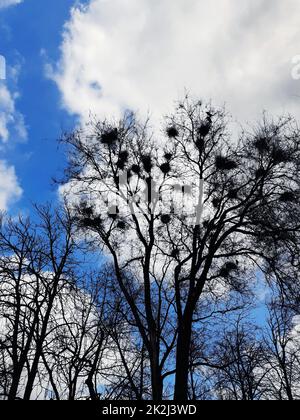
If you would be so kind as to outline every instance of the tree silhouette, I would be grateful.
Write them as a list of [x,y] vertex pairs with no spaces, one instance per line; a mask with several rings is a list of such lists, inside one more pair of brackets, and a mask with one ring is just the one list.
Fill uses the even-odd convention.
[[[68,145],[69,163],[66,173],[65,195],[71,204],[79,226],[89,242],[98,247],[113,264],[117,283],[129,307],[150,361],[153,400],[159,400],[163,397],[164,379],[175,371],[175,400],[185,400],[188,396],[191,346],[193,332],[197,323],[197,314],[207,294],[247,293],[251,279],[256,277],[258,269],[272,279],[278,261],[284,256],[286,267],[296,267],[299,254],[299,175],[300,151],[299,130],[293,118],[281,118],[276,121],[264,117],[261,123],[250,132],[243,131],[236,141],[229,129],[229,121],[224,111],[187,98],[177,106],[173,115],[166,118],[163,134],[152,134],[148,122],[142,124],[130,113],[117,123],[93,120],[86,127],[64,137],[64,143]],[[169,369],[175,356],[175,369]]]

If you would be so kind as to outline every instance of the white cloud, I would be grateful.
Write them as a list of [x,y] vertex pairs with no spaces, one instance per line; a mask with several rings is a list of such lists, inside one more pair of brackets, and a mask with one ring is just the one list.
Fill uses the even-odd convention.
[[23,1],[21,0],[0,0],[0,9],[5,8],[9,6],[20,4]]
[[[27,139],[27,132],[24,122],[24,118],[22,114],[16,110],[15,102],[19,95],[17,92],[12,92],[4,82],[0,82],[0,152],[4,150],[9,139]],[[20,186],[15,172],[15,168],[2,159],[0,162],[0,211],[5,211],[9,209],[9,205],[18,200],[22,194],[22,190]],[[10,70],[10,76],[16,81],[17,70],[15,68]]]
[[4,142],[8,141],[9,135],[8,125],[13,122],[15,109],[14,100],[10,92],[5,85],[0,85],[0,139]]
[[6,143],[10,137],[14,136],[16,138],[23,140],[27,138],[27,133],[26,129],[23,115],[16,110],[15,103],[19,95],[17,92],[11,92],[5,84],[0,82],[0,142]]
[[22,194],[22,190],[19,185],[15,172],[14,168],[12,166],[8,166],[6,162],[0,160],[0,211],[4,211],[8,209],[8,205],[20,198]]
[[[17,111],[15,104],[19,94],[15,89],[11,88],[11,84],[16,85],[20,68],[18,65],[5,70],[5,73],[8,77],[9,81],[0,81],[0,151],[3,151],[5,143],[12,138],[21,139],[27,139],[27,131],[26,129],[23,115]],[[20,186],[15,172],[15,168],[2,159],[0,162],[0,211],[4,211],[8,210],[10,204],[18,200],[22,194],[22,190]],[[23,1],[21,0],[0,0],[0,10],[9,6],[17,5]],[[2,59],[2,64],[6,65],[5,60]]]
[[27,135],[24,119],[22,114],[16,110],[15,106],[15,102],[18,96],[18,93],[10,91],[6,85],[0,82],[0,142],[6,143],[12,135],[13,135],[20,139],[26,139]]
[[62,57],[52,76],[56,81],[62,93],[64,106],[72,113],[87,117],[90,110],[102,116],[116,114],[126,107],[145,112],[149,110],[156,116],[167,111],[172,103],[182,95],[185,87],[194,95],[207,99],[211,98],[218,104],[225,102],[234,116],[243,121],[256,117],[265,108],[276,114],[287,111],[297,112],[300,100],[295,94],[300,93],[300,83],[291,78],[292,57],[300,53],[300,28],[299,24],[300,2],[296,0],[273,0],[244,0],[242,5],[236,0],[163,0],[91,0],[87,7],[73,7],[71,19],[66,25],[61,49]]

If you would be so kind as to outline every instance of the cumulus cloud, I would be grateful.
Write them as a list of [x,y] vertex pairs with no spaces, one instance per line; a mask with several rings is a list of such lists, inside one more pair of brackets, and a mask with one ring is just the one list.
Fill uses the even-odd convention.
[[15,102],[19,94],[15,92],[11,92],[5,84],[1,83],[0,86],[0,141],[6,143],[9,139],[12,133],[20,139],[26,139],[27,135],[24,119],[23,115],[17,111],[15,106]]
[[[19,68],[17,67],[9,69],[9,81],[1,81],[0,84],[0,152],[5,151],[8,141],[12,139],[27,139],[27,133],[23,116],[16,108],[15,104],[19,94],[12,86],[8,87],[9,82],[16,85]],[[0,161],[0,211],[8,210],[10,204],[18,200],[22,196],[22,191],[17,178],[14,167],[8,164],[2,158]]]
[[19,199],[22,194],[22,190],[19,185],[15,171],[13,167],[8,165],[5,161],[0,161],[0,211],[4,211],[8,209],[9,204]]
[[206,99],[212,99],[218,104],[226,103],[230,112],[240,121],[250,121],[266,109],[273,113],[291,112],[296,113],[299,105],[300,83],[292,79],[292,58],[300,52],[300,29],[299,22],[300,4],[298,0],[273,0],[245,0],[242,5],[236,0],[163,0],[91,0],[87,6],[77,6],[73,8],[71,18],[65,27],[61,51],[61,59],[56,68],[52,69],[52,75],[62,94],[64,106],[72,113],[85,117],[92,111],[101,116],[117,114],[128,108],[145,112],[149,110],[156,116],[166,113],[174,101],[182,96],[185,88],[194,95]]
[[23,0],[0,0],[0,9],[5,8],[9,6],[20,4]]

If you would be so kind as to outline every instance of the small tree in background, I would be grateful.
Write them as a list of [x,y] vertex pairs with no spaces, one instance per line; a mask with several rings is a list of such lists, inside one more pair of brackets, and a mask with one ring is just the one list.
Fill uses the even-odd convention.
[[115,399],[123,391],[140,383],[139,371],[141,357],[137,355],[134,361],[127,351],[130,343],[132,349],[136,344],[124,312],[120,294],[111,289],[111,278],[115,278],[114,272],[108,267],[91,271],[90,262],[88,270],[82,255],[84,251],[76,239],[76,225],[67,208],[54,210],[49,206],[36,208],[35,221],[22,217],[12,219],[5,216],[1,216],[0,240],[0,398],[9,400],[24,399],[24,400],[45,398],[74,400],[81,398],[95,400],[107,398]]

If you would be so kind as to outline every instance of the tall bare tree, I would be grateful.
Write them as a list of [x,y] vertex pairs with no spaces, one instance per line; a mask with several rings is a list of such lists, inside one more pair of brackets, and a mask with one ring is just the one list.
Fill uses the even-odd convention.
[[49,327],[55,300],[61,289],[68,282],[72,282],[73,256],[75,249],[73,223],[69,214],[58,211],[53,213],[49,207],[38,208],[39,224],[31,223],[28,219],[20,218],[16,221],[11,219],[2,219],[0,234],[0,243],[1,255],[0,259],[1,299],[0,303],[2,330],[4,334],[2,341],[6,354],[8,364],[11,365],[11,382],[7,397],[14,400],[18,396],[28,400],[32,393]]
[[188,399],[190,352],[196,314],[206,291],[236,290],[244,294],[249,284],[251,275],[255,276],[258,269],[265,270],[279,249],[291,249],[298,253],[299,233],[299,130],[292,118],[284,118],[274,121],[265,119],[252,133],[243,132],[237,142],[233,140],[223,111],[186,98],[177,108],[174,114],[165,120],[165,136],[158,135],[159,140],[154,138],[147,125],[139,124],[133,115],[127,115],[118,123],[92,121],[87,127],[65,136],[64,141],[68,146],[69,165],[66,171],[66,195],[73,204],[81,228],[89,240],[93,240],[113,262],[117,281],[129,306],[148,353],[151,369],[153,400],[160,400],[163,396],[163,380],[169,369],[169,362],[176,352],[175,400]]
[[[143,357],[139,353],[139,343],[135,341],[135,333],[132,329],[131,319],[127,317],[128,308],[122,301],[120,294],[115,288],[115,275],[108,265],[96,270],[91,258],[86,258],[86,249],[82,248],[75,223],[67,208],[53,210],[50,206],[36,207],[35,221],[25,218],[11,219],[3,215],[1,222],[0,237],[0,286],[1,290],[0,303],[0,388],[1,398],[12,400],[45,398],[74,400],[80,398],[95,400],[108,397],[113,399],[123,394],[139,399],[144,397],[147,382],[140,373],[143,369]],[[136,345],[135,356],[133,351]]]

